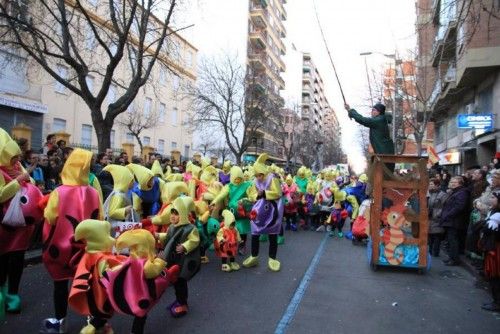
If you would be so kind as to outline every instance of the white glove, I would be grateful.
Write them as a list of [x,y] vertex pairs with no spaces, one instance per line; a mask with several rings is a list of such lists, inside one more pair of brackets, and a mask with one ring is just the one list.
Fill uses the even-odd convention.
[[495,213],[488,219],[486,223],[489,229],[495,231],[497,231],[499,227],[500,223],[500,213]]

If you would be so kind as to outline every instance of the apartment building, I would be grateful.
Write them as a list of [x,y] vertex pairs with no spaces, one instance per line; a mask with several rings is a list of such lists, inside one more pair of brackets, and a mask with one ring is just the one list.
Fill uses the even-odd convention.
[[[429,98],[427,107],[432,111],[435,123],[435,148],[440,158],[440,164],[445,166],[454,173],[460,172],[469,166],[479,164],[486,165],[500,148],[499,134],[500,86],[500,20],[489,20],[489,11],[498,11],[498,2],[494,0],[474,1],[440,0],[418,0],[417,5],[417,26],[419,54],[419,65],[422,69],[417,78],[428,90]],[[458,127],[458,118],[493,115],[493,123],[491,127],[472,129]]]
[[[36,150],[40,148],[49,133],[66,133],[70,135],[68,146],[82,147],[97,151],[97,140],[90,113],[86,104],[80,98],[50,76],[35,62],[27,57],[23,52],[2,48],[0,52],[0,61],[3,65],[0,69],[0,126],[10,131],[15,126],[21,123],[28,125],[32,130],[31,147]],[[160,52],[148,82],[142,87],[127,111],[116,118],[111,135],[111,147],[121,151],[123,143],[134,143],[134,154],[140,155],[139,145],[131,133],[118,122],[127,118],[129,113],[139,113],[139,118],[146,118],[152,114],[156,114],[155,123],[151,128],[143,130],[140,135],[142,144],[163,155],[170,155],[171,151],[179,151],[185,158],[192,155],[192,136],[183,124],[189,116],[187,102],[179,98],[181,90],[188,84],[194,84],[196,80],[197,49],[188,41],[170,30],[167,44]],[[102,67],[106,66],[108,59],[92,56],[96,41],[90,33],[87,38],[79,40],[83,43],[79,48],[84,56],[93,57],[92,62],[103,62]],[[107,29],[106,23],[98,20],[107,9],[107,2],[89,0],[87,5],[92,6],[90,11],[96,18],[96,24],[102,24],[100,28]],[[125,89],[112,83],[102,109],[104,114],[108,104],[113,103]],[[127,78],[130,74],[131,66],[127,60],[123,60],[116,70],[114,79]],[[100,86],[101,76],[89,74],[87,80],[90,90]],[[69,69],[62,64],[57,66],[58,74],[65,78],[69,75]],[[163,22],[155,16],[151,16],[152,24],[161,29]]]
[[[286,48],[283,40],[286,36],[286,30],[283,22],[286,21],[286,11],[284,5],[287,0],[249,0],[248,36],[247,47],[247,69],[253,73],[253,80],[257,82],[260,88],[273,102],[274,107],[267,123],[252,140],[252,144],[247,151],[247,160],[263,152],[268,153],[271,161],[280,162],[284,161],[283,153],[280,147],[279,141],[274,134],[277,129],[277,119],[285,103],[279,92],[285,88],[285,82],[281,74],[287,70],[283,57],[286,53]],[[276,119],[272,116],[276,112]]]

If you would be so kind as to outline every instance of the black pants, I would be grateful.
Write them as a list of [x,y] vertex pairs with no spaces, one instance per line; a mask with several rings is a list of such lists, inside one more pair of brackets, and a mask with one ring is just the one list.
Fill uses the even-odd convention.
[[454,262],[459,262],[459,230],[455,228],[451,227],[445,227],[446,231],[446,239],[448,243],[448,255],[450,260]]
[[289,229],[293,226],[296,225],[297,215],[298,214],[285,214],[286,228]]
[[188,295],[188,289],[187,280],[183,278],[178,278],[176,282],[175,284],[174,282],[174,288],[177,301],[182,305],[187,305]]
[[145,317],[134,317],[134,319],[132,327],[132,334],[142,334],[144,333],[144,329],[147,318],[147,316],[143,316]]
[[439,233],[435,233],[437,234],[429,234],[428,237],[428,243],[429,251],[432,257],[433,256],[438,257],[439,255],[440,249],[440,245],[443,238],[443,234]]
[[19,290],[19,286],[24,268],[24,259],[25,251],[13,251],[15,252],[10,252],[0,255],[0,286],[4,286],[8,281],[8,293],[11,294],[17,295]]
[[[269,234],[269,257],[273,259],[276,259],[278,246],[277,241],[277,235],[275,234]],[[251,255],[254,257],[258,256],[259,252],[260,243],[259,239],[260,235],[252,235],[252,240],[251,238],[252,245]]]
[[493,300],[497,305],[500,305],[500,278],[491,278],[489,282],[491,288]]
[[62,281],[54,281],[54,292],[53,296],[55,312],[55,317],[59,320],[65,318],[67,314],[68,303],[69,291],[69,286],[70,280],[64,280]]
[[[222,264],[227,264],[228,262],[228,258],[226,257],[222,257],[221,260]],[[229,263],[231,263],[235,262],[235,258],[234,257],[230,257],[229,259]]]

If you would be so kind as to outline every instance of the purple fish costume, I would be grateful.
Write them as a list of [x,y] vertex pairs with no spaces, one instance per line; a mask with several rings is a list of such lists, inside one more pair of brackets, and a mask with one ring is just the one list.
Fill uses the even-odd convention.
[[[284,210],[284,204],[281,198],[274,200],[269,200],[262,198],[257,200],[253,206],[252,211],[256,214],[254,219],[251,220],[251,227],[252,235],[271,234],[279,234],[281,226]],[[258,191],[263,191],[268,190],[274,177],[271,173],[270,173],[262,183],[255,179],[255,185]]]

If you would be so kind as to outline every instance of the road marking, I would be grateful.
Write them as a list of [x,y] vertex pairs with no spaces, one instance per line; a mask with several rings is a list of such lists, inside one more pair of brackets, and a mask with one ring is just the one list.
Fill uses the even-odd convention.
[[300,303],[307,289],[318,264],[323,253],[328,238],[328,234],[326,233],[314,256],[296,291],[289,304],[274,333],[277,334],[281,334],[285,333],[288,326],[293,319]]

